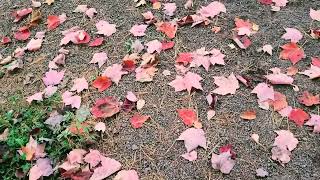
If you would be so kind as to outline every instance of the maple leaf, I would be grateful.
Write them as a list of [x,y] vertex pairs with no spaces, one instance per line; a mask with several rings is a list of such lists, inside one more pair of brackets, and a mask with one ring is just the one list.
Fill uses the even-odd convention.
[[52,111],[54,112],[50,113],[50,117],[44,122],[45,124],[49,125],[50,129],[54,130],[57,127],[59,127],[61,122],[64,121],[64,116],[60,114],[56,111]]
[[24,8],[26,9],[22,9],[17,11],[13,13],[12,12],[12,16],[16,17],[15,18],[13,22],[17,22],[19,21],[26,16],[32,12],[32,8]]
[[166,50],[170,49],[174,47],[175,43],[174,41],[168,41],[170,42],[164,41],[160,42],[162,43],[162,49],[163,51]]
[[46,156],[46,153],[44,152],[45,146],[44,144],[40,144],[40,146],[30,135],[29,142],[25,145],[27,146],[22,147],[20,151],[19,152],[21,155],[24,154],[26,155],[26,160],[31,161],[31,160],[41,158]]
[[269,176],[269,174],[266,170],[262,168],[258,168],[257,170],[256,168],[256,176],[261,177],[265,177]]
[[232,155],[229,150],[226,152],[220,153],[219,155],[212,153],[211,163],[213,168],[219,170],[224,174],[229,174],[233,168],[235,164],[235,160],[231,159]]
[[296,43],[291,42],[291,43],[286,44],[280,47],[283,49],[280,53],[280,58],[287,60],[289,60],[293,63],[291,64],[295,64],[301,60],[301,59],[305,58],[305,55],[303,49],[299,47]]
[[85,13],[88,9],[87,5],[78,5],[74,11],[72,12],[78,12]]
[[299,74],[303,74],[304,75],[309,76],[310,80],[311,79],[319,78],[320,76],[320,67],[319,67],[312,65],[311,66],[309,70],[305,70],[304,72],[300,72]]
[[29,27],[24,27],[26,26],[19,28],[17,32],[14,33],[14,38],[18,40],[23,41],[27,40],[30,36],[31,34],[28,28]]
[[193,161],[197,159],[197,152],[196,151],[192,151],[188,153],[186,153],[181,155],[182,157],[189,161]]
[[90,164],[90,167],[96,167],[101,161],[102,154],[97,150],[90,149],[88,154],[85,154],[87,155],[83,158],[84,162],[86,162]]
[[112,84],[111,79],[105,76],[101,76],[97,77],[92,83],[92,86],[98,89],[99,92],[101,92],[109,88]]
[[163,6],[164,4],[163,10],[164,8],[164,14],[165,14],[169,16],[173,16],[174,15],[174,11],[175,13],[177,6],[176,8],[176,3],[164,3]]
[[120,104],[116,98],[111,96],[108,96],[104,98],[97,99],[94,106],[91,108],[91,112],[95,118],[105,118],[110,117],[119,112],[120,110]]
[[259,2],[265,5],[271,5],[272,4],[272,0],[258,0]]
[[134,34],[133,35],[133,36],[140,37],[145,35],[145,32],[148,26],[149,25],[135,25],[130,29],[130,33]]
[[100,46],[103,42],[104,41],[103,37],[101,37],[99,38],[94,39],[91,43],[90,41],[89,46],[91,47],[95,47]]
[[270,55],[272,55],[272,53],[273,47],[271,45],[267,44],[268,45],[264,45],[261,50],[264,52],[266,52]]
[[205,17],[209,17],[213,18],[218,15],[222,12],[226,13],[226,9],[225,5],[220,2],[216,1],[213,2],[212,2],[207,6],[202,6],[200,10],[196,13],[198,13],[202,16]]
[[194,88],[198,89],[203,90],[201,85],[199,81],[203,80],[202,79],[200,75],[190,72],[188,72],[184,77],[178,76],[175,77],[177,78],[168,84],[173,87],[174,87],[176,92],[186,90],[190,93],[192,88]]
[[308,113],[307,113],[301,109],[299,108],[295,108],[297,109],[292,109],[292,110],[289,115],[289,117],[288,117],[290,121],[292,121],[296,123],[296,125],[301,127],[304,123],[305,121],[309,119],[309,117]]
[[152,66],[148,68],[145,68],[139,67],[135,70],[136,74],[136,81],[143,82],[148,82],[152,81],[155,74],[157,70],[158,69]]
[[177,109],[178,114],[179,116],[182,120],[185,125],[189,126],[193,125],[194,122],[198,121],[197,114],[194,109],[184,108],[182,109]]
[[299,42],[299,39],[300,41],[303,37],[302,33],[298,30],[294,28],[285,28],[286,32],[286,33],[281,37],[282,39],[291,40],[291,42],[295,43]]
[[35,51],[41,48],[42,43],[42,39],[31,39],[28,43],[26,47],[29,51]]
[[273,69],[269,69],[274,73],[272,74],[271,74],[264,76],[273,84],[292,84],[294,80],[293,78],[285,74],[281,73],[281,70],[278,68],[271,68]]
[[145,44],[148,48],[147,47],[147,52],[150,54],[155,52],[155,51],[159,53],[161,52],[162,48],[162,43],[160,41],[156,40],[152,40]]
[[45,73],[45,77],[42,78],[43,81],[46,86],[55,85],[59,85],[62,80],[64,76],[64,72],[66,71],[60,71],[60,72],[53,70],[49,70],[49,71]]
[[314,127],[313,132],[316,133],[320,133],[320,117],[319,115],[311,114],[311,118],[304,124],[308,126],[312,126]]
[[149,116],[142,115],[138,113],[137,113],[133,115],[134,116],[130,118],[130,122],[133,128],[140,128],[142,127],[144,122],[148,120],[151,117]]
[[188,129],[187,129],[183,132],[181,134],[177,140],[183,140],[185,144],[185,146],[187,150],[187,152],[190,152],[195,149],[199,146],[204,148],[204,149],[208,148],[206,146],[206,140],[204,131],[202,129],[190,128]]
[[276,7],[282,7],[286,6],[286,5],[288,2],[288,0],[272,0],[272,2],[274,2]]
[[76,108],[79,109],[81,104],[81,97],[76,95],[73,95],[73,93],[68,91],[66,91],[62,94],[62,98],[63,102],[65,105],[66,106],[70,105],[72,108]]
[[235,74],[231,73],[228,78],[224,77],[220,77],[216,76],[212,78],[214,78],[214,83],[219,87],[212,91],[213,93],[223,95],[231,94],[235,94],[236,91],[239,87],[239,83],[237,79],[234,75]]
[[121,168],[121,164],[117,161],[113,159],[106,157],[102,156],[101,161],[101,166],[95,169],[91,177],[90,176],[90,180],[101,180],[106,178],[116,172],[120,170]]
[[275,139],[273,146],[276,146],[281,149],[288,149],[290,151],[294,150],[297,147],[298,141],[290,131],[286,130],[280,130],[278,131],[274,131],[276,132],[278,136]]
[[27,96],[27,101],[30,105],[32,102],[33,101],[42,101],[43,99],[43,92],[39,92],[37,93],[36,93],[28,97]]
[[73,164],[77,163],[81,164],[83,163],[83,159],[84,155],[88,152],[86,150],[82,149],[74,149],[68,153],[67,158],[70,163]]
[[11,42],[11,41],[10,37],[5,37],[4,35],[1,39],[1,44],[7,44]]
[[110,24],[106,21],[100,20],[102,21],[100,21],[96,23],[96,27],[98,31],[97,34],[101,34],[109,37],[110,36],[116,32],[116,25],[114,24]]
[[138,100],[138,99],[134,93],[130,91],[128,91],[126,96],[126,100],[127,99],[132,102],[137,102]]
[[111,81],[116,83],[118,86],[118,84],[122,77],[122,75],[127,74],[129,73],[125,71],[123,71],[123,68],[121,64],[114,64],[111,66],[107,67],[105,71],[103,72],[102,76],[105,76],[111,79]]
[[99,52],[101,53],[96,53],[94,54],[92,60],[88,63],[98,63],[99,68],[100,67],[106,62],[108,58],[107,53],[103,52]]
[[131,49],[132,47],[133,52],[138,53],[140,53],[143,49],[144,51],[144,47],[139,39],[135,40],[132,44]]
[[91,20],[96,13],[97,15],[97,12],[95,8],[89,8],[89,9],[85,11],[85,13]]
[[311,8],[310,9],[310,13],[309,14],[311,18],[312,19],[318,21],[320,21],[320,10],[315,10]]
[[49,5],[50,5],[56,1],[54,0],[45,0],[45,3]]
[[138,173],[134,170],[122,170],[118,172],[116,176],[115,176],[113,180],[139,180],[139,178]]
[[184,53],[180,53],[178,54],[178,58],[176,59],[176,63],[184,63],[182,64],[186,65],[192,62],[193,56],[193,54],[191,53],[186,52]]
[[29,174],[29,180],[37,180],[41,178],[43,176],[48,177],[46,176],[50,176],[54,172],[51,164],[51,160],[48,158],[41,158],[37,160],[35,165],[30,169]]
[[49,15],[47,19],[47,28],[50,30],[52,30],[56,28],[60,25],[60,20],[59,16],[51,15]]
[[320,58],[316,57],[312,57],[312,65],[316,66],[320,68]]
[[88,89],[88,84],[87,80],[83,77],[82,78],[78,78],[73,81],[74,83],[73,88],[72,86],[71,91],[77,91],[77,93],[79,93],[85,89]]
[[256,119],[256,111],[252,110],[248,110],[246,111],[245,111],[240,114],[240,118],[247,120],[252,120]]
[[52,85],[48,86],[44,89],[45,98],[46,96],[47,98],[50,97],[55,93],[56,93],[56,92],[58,88],[55,86],[50,86]]
[[177,29],[177,25],[175,23],[169,22],[161,22],[156,24],[157,29],[156,30],[161,32],[165,34],[167,37],[171,39],[175,37]]
[[269,103],[272,107],[273,105],[273,109],[276,111],[279,111],[287,107],[288,107],[288,102],[287,104],[286,96],[279,92],[274,92],[274,100],[270,100]]
[[245,49],[249,47],[252,43],[250,39],[246,36],[235,36],[233,39],[233,40],[241,49]]
[[304,91],[302,95],[302,96],[299,97],[298,100],[301,104],[303,104],[307,106],[311,106],[315,105],[320,104],[320,99],[319,95],[316,95],[314,96],[310,93],[308,91]]

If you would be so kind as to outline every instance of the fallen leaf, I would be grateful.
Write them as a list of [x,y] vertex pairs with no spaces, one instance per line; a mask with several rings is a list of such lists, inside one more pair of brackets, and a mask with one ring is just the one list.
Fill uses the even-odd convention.
[[70,105],[72,108],[76,108],[79,109],[81,104],[81,97],[77,95],[73,95],[73,93],[68,91],[66,91],[62,94],[62,98],[63,102],[65,105],[66,106]]
[[256,176],[261,177],[265,177],[269,176],[269,174],[266,170],[262,168],[258,168],[257,170],[256,168]]
[[21,153],[19,154],[25,154],[27,162],[28,161],[30,161],[34,159],[42,158],[46,156],[46,153],[44,152],[45,146],[44,144],[40,144],[40,146],[30,135],[29,141],[25,146],[21,148]]
[[90,149],[89,153],[85,155],[84,159],[83,157],[84,162],[85,162],[89,163],[91,168],[94,167],[96,167],[101,161],[102,154],[97,150]]
[[235,94],[236,91],[239,87],[239,83],[237,79],[232,72],[229,77],[226,78],[221,76],[222,77],[215,76],[214,79],[214,83],[219,87],[212,91],[213,93],[223,95],[231,94]]
[[35,51],[41,48],[42,43],[42,39],[31,39],[28,43],[26,47],[29,51]]
[[197,159],[197,152],[195,151],[191,151],[191,152],[180,155],[185,159],[189,161],[193,161]]
[[41,158],[37,160],[35,165],[30,169],[29,174],[29,180],[37,180],[41,178],[42,177],[47,177],[54,173],[51,163],[51,160],[48,158]]
[[311,18],[312,19],[318,21],[320,21],[320,10],[315,10],[311,8],[310,9],[310,13],[309,14]]
[[137,113],[133,115],[134,116],[130,118],[130,122],[133,128],[140,128],[142,127],[144,122],[148,120],[151,117],[149,116],[142,115],[138,113]]
[[176,58],[176,63],[184,63],[182,64],[186,65],[192,62],[193,56],[193,54],[191,53],[179,53],[178,56],[177,60]]
[[28,97],[27,96],[27,101],[30,105],[32,102],[33,101],[43,101],[43,92],[40,92],[36,93]]
[[120,111],[120,104],[116,98],[111,96],[108,96],[104,98],[97,99],[94,105],[91,109],[91,112],[95,118],[105,118],[110,117],[114,115]]
[[131,91],[128,91],[126,96],[126,100],[127,99],[132,102],[137,102],[138,100],[138,99],[135,94]]
[[106,77],[110,78],[110,80],[118,85],[119,82],[124,74],[128,74],[128,72],[124,71],[123,72],[123,68],[121,64],[113,64],[112,66],[108,66],[106,69],[102,74],[102,76],[106,76]]
[[249,111],[245,111],[240,114],[240,117],[243,119],[248,120],[252,120],[256,119],[256,111],[252,110],[247,110]]
[[146,28],[147,30],[148,25],[135,25],[130,29],[130,33],[134,35],[132,36],[141,37],[145,35]]
[[214,117],[216,113],[215,112],[214,110],[209,110],[207,113],[207,119],[210,120]]
[[22,9],[17,11],[11,14],[15,17],[15,18],[13,22],[18,22],[23,18],[32,12],[32,8],[24,8],[26,9]]
[[85,13],[90,19],[93,19],[94,15],[98,13],[97,12],[95,8],[90,8],[86,10]]
[[196,113],[194,109],[186,108],[182,108],[184,109],[177,109],[178,115],[182,120],[185,125],[189,126],[193,125],[194,122],[198,121],[197,113]]
[[312,57],[312,65],[316,66],[320,68],[320,58],[316,57]]
[[281,70],[278,68],[271,68],[273,69],[269,69],[274,73],[272,74],[266,75],[265,77],[273,84],[283,84],[287,85],[288,84],[292,84],[294,80],[294,79],[286,74],[281,73]]
[[87,89],[88,89],[88,84],[87,80],[83,77],[82,78],[78,78],[73,81],[74,83],[74,84],[71,89],[70,91],[77,91],[77,93],[79,93],[84,90]]
[[311,106],[315,105],[320,104],[320,99],[319,94],[314,96],[315,95],[313,95],[307,91],[304,91],[302,95],[302,96],[299,97],[298,100],[300,103],[305,105],[306,106]]
[[285,60],[289,60],[291,61],[293,65],[300,61],[301,59],[305,58],[305,55],[303,49],[299,47],[296,43],[291,42],[291,43],[286,44],[280,47],[283,49],[280,53],[280,58]]
[[147,47],[147,52],[150,54],[154,53],[155,51],[159,53],[161,52],[162,48],[162,43],[160,41],[156,40],[152,40],[145,44],[148,48]]
[[266,46],[265,44],[262,48],[263,51],[268,53],[269,55],[273,55],[272,54],[273,47],[271,45],[267,44]]
[[281,38],[286,40],[290,40],[291,42],[296,43],[300,41],[303,37],[302,33],[298,30],[294,28],[285,28],[286,32]]
[[156,30],[161,32],[165,34],[167,37],[171,39],[175,37],[177,30],[177,24],[170,22],[161,22],[156,24],[157,29]]
[[18,40],[23,41],[27,40],[30,36],[31,34],[28,28],[29,27],[23,27],[19,28],[17,32],[14,33],[14,38]]
[[145,100],[141,99],[140,98],[137,102],[137,110],[141,110],[144,106],[145,104]]
[[54,0],[45,0],[45,3],[49,5],[50,5],[56,1]]
[[88,9],[87,5],[78,5],[74,11],[72,12],[78,12],[85,13]]
[[103,165],[99,167],[94,169],[94,171],[91,177],[90,176],[90,180],[101,180],[106,178],[116,172],[120,170],[121,168],[121,164],[117,161],[113,159],[106,157],[103,156],[101,159],[101,164]]
[[185,144],[185,146],[187,150],[187,152],[190,152],[195,149],[199,146],[204,148],[205,149],[207,148],[206,144],[206,140],[204,131],[202,129],[190,128],[182,132],[182,133],[177,140],[183,140]]
[[51,15],[49,15],[47,19],[47,28],[50,30],[52,30],[56,28],[60,25],[60,20],[59,16]]
[[139,178],[138,173],[134,170],[122,170],[118,172],[116,176],[115,176],[113,180],[139,180]]
[[92,86],[98,89],[99,92],[101,92],[109,88],[112,84],[112,83],[111,79],[105,76],[101,76],[97,77],[92,83]]
[[0,142],[4,142],[7,141],[9,133],[9,129],[7,127],[0,135]]
[[272,2],[274,2],[276,7],[285,7],[288,2],[288,0],[272,0]]
[[311,66],[309,70],[305,70],[304,72],[300,72],[299,74],[303,74],[304,75],[309,76],[309,79],[313,79],[318,78],[320,77],[320,67],[319,67],[312,65]]
[[272,108],[276,111],[279,111],[287,107],[288,107],[288,103],[286,99],[286,96],[283,94],[279,92],[276,92],[275,90],[274,95],[274,100],[270,100],[269,104],[272,106],[274,107]]
[[100,21],[96,23],[96,27],[98,31],[97,34],[101,34],[106,36],[108,37],[115,33],[116,31],[116,25],[114,24],[110,24],[106,21],[100,20],[102,21]]
[[257,134],[252,134],[251,137],[251,139],[257,143],[259,143],[259,135]]
[[101,122],[98,122],[94,127],[95,131],[98,131],[105,132],[106,128],[106,127],[105,123]]
[[220,2],[216,1],[211,2],[209,5],[205,6],[202,6],[200,10],[196,13],[198,13],[202,16],[205,17],[209,17],[213,18],[218,15],[222,12],[226,13],[226,9],[225,5]]
[[44,122],[46,125],[49,125],[50,129],[54,130],[58,128],[59,126],[60,128],[60,123],[64,121],[64,116],[60,114],[56,111],[52,111],[54,112],[50,113],[50,117]]
[[164,8],[164,14],[169,16],[173,16],[175,11],[176,11],[176,7],[177,9],[176,4],[177,3],[164,3],[163,6],[164,4],[163,10]]
[[162,44],[162,50],[164,51],[170,49],[174,47],[175,43],[176,42],[172,41],[166,42],[168,41],[163,41],[161,42]]
[[103,37],[99,37],[101,38],[97,38],[93,40],[93,41],[89,43],[89,47],[95,47],[100,46],[103,42],[104,41]]
[[47,86],[54,85],[52,86],[56,85],[60,84],[60,83],[62,80],[64,76],[64,72],[66,71],[60,71],[60,72],[53,70],[49,70],[49,71],[45,73],[45,75],[42,79],[45,85]]
[[299,108],[295,108],[297,109],[292,109],[288,118],[290,119],[288,120],[295,122],[296,125],[301,127],[304,123],[305,121],[309,119],[309,117],[308,113],[307,113],[301,109]]
[[320,117],[319,115],[311,114],[311,118],[304,124],[308,126],[312,126],[314,127],[313,132],[316,133],[320,133]]
[[199,75],[191,72],[188,72],[184,77],[180,76],[176,76],[176,79],[169,83],[170,86],[174,87],[176,92],[177,92],[181,91],[186,90],[190,93],[192,88],[203,90],[201,85],[199,81],[203,80],[202,79]]
[[136,81],[143,82],[150,82],[152,81],[155,74],[157,70],[158,69],[152,66],[148,68],[142,68],[140,67],[135,70],[136,74]]
[[107,53],[103,52],[99,52],[101,53],[96,53],[94,54],[92,60],[88,63],[98,63],[98,66],[101,67],[108,59]]
[[212,167],[217,170],[219,170],[224,174],[229,174],[233,168],[235,164],[235,160],[234,160],[230,157],[232,156],[230,152],[231,151],[221,153],[218,155],[212,152],[211,164],[212,162]]

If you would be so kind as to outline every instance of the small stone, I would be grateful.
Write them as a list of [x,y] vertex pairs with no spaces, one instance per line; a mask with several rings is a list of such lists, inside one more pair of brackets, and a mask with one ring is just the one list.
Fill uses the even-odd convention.
[[134,144],[131,146],[132,151],[133,150],[137,150],[138,148],[138,146]]

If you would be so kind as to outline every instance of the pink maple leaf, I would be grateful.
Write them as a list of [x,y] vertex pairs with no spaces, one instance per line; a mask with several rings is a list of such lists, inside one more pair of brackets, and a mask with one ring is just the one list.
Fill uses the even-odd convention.
[[162,48],[162,43],[160,41],[156,40],[152,40],[145,44],[147,47],[147,52],[150,53],[150,54],[155,52],[155,51],[159,53],[161,52]]
[[320,67],[319,67],[312,65],[311,66],[309,70],[305,70],[304,72],[300,72],[299,74],[303,74],[304,75],[309,76],[310,80],[311,79],[319,78],[320,76]]
[[137,102],[138,100],[138,99],[135,94],[131,91],[128,91],[126,96],[126,100],[127,99],[132,102]]
[[145,34],[146,28],[147,30],[148,25],[134,25],[130,30],[130,34],[131,32],[134,36],[139,37],[144,36]]
[[69,105],[73,108],[75,108],[79,109],[81,104],[81,97],[76,95],[73,95],[73,93],[68,91],[67,91],[63,93],[62,96],[63,104],[64,102],[65,106]]
[[173,16],[174,15],[174,11],[175,13],[177,6],[176,8],[176,3],[164,3],[163,6],[164,4],[163,10],[164,8],[164,14],[165,14],[169,16]]
[[106,128],[106,127],[105,123],[101,122],[98,122],[94,127],[95,131],[98,131],[105,132]]
[[101,157],[102,157],[101,153],[97,150],[90,149],[88,154],[86,154],[86,156],[82,159],[87,163],[89,163],[91,168],[96,167],[101,161]]
[[320,21],[320,10],[315,10],[311,8],[310,9],[310,15],[311,19],[318,21]]
[[193,161],[197,159],[197,152],[195,151],[191,151],[191,152],[180,155],[185,159],[189,161]]
[[138,173],[134,170],[122,170],[120,171],[119,171],[113,180],[139,180],[139,178]]
[[266,75],[265,77],[273,84],[292,84],[294,80],[294,79],[286,74],[281,73],[281,70],[278,68],[271,68],[273,69],[269,69],[274,73],[272,74]]
[[29,180],[37,180],[41,178],[43,176],[49,176],[53,173],[53,169],[51,164],[51,160],[48,158],[41,158],[37,160],[35,165],[30,169],[29,174]]
[[304,124],[308,126],[312,126],[314,127],[313,132],[318,133],[320,133],[320,116],[315,114],[311,114],[311,118]]
[[265,44],[262,48],[263,51],[268,53],[269,55],[273,55],[272,54],[273,47],[271,45],[267,44],[266,46]]
[[205,148],[206,150],[206,140],[204,131],[202,129],[190,128],[182,132],[182,133],[177,140],[183,140],[185,144],[185,146],[187,150],[187,152],[190,152],[195,149],[199,146]]
[[97,12],[95,8],[90,8],[86,10],[85,13],[91,20],[96,13],[97,15]]
[[39,92],[37,93],[36,93],[31,96],[27,97],[27,101],[30,105],[32,102],[33,101],[42,101],[43,99],[43,92]]
[[58,85],[62,80],[64,76],[64,72],[66,71],[60,71],[60,72],[53,70],[49,70],[49,71],[45,73],[45,77],[42,78],[43,81],[46,86],[54,85]]
[[78,5],[74,11],[72,12],[80,12],[85,13],[88,9],[87,5]]
[[78,78],[73,81],[74,83],[74,84],[71,89],[70,91],[77,91],[77,93],[79,93],[85,89],[88,89],[88,84],[87,80],[83,77],[82,78]]
[[129,73],[125,71],[123,71],[123,66],[120,64],[113,64],[112,66],[108,66],[104,72],[103,72],[102,76],[105,76],[111,79],[111,81],[116,82],[114,83],[118,84],[122,77],[122,75],[127,74]]
[[31,39],[28,43],[26,47],[29,51],[35,51],[41,48],[42,43],[42,39]]
[[299,39],[300,41],[303,37],[302,33],[298,30],[294,28],[285,28],[286,32],[281,38],[283,39],[290,40],[295,43],[299,42]]
[[237,79],[234,75],[233,72],[228,78],[224,77],[220,77],[216,76],[212,78],[214,78],[214,83],[219,87],[214,90],[213,89],[213,93],[220,94],[220,95],[235,94],[236,91],[239,87],[239,83]]
[[139,67],[135,70],[136,74],[136,81],[143,82],[150,82],[152,81],[155,74],[157,70],[158,69],[152,66],[151,67],[145,68]]
[[48,86],[44,89],[44,94],[46,98],[47,96],[47,98],[52,96],[57,90],[58,88],[55,86],[50,86],[52,85]]
[[92,60],[88,63],[98,63],[99,68],[100,67],[106,62],[108,58],[107,53],[103,52],[99,52],[101,53],[96,53],[94,54]]
[[278,131],[274,131],[276,132],[278,136],[275,139],[273,146],[276,146],[282,149],[289,149],[287,150],[291,151],[297,147],[298,141],[290,131],[286,130],[280,130]]
[[100,20],[102,21],[100,21],[96,23],[96,27],[98,31],[97,34],[101,34],[109,37],[110,36],[116,32],[116,25],[114,24],[110,24],[106,21]]
[[102,156],[101,159],[101,166],[95,169],[91,177],[90,176],[90,180],[101,180],[106,178],[116,172],[120,170],[121,168],[121,164],[117,161],[113,159],[106,157]]
[[141,128],[143,126],[144,122],[148,120],[149,118],[150,120],[150,116],[140,115],[142,114],[137,113],[133,115],[134,116],[130,118],[130,122],[133,128]]
[[98,38],[95,39],[91,42],[90,42],[89,46],[91,47],[95,47],[100,46],[103,42],[104,41],[103,37]]
[[186,90],[190,93],[192,88],[194,88],[198,89],[203,90],[201,85],[199,81],[203,80],[202,79],[200,75],[190,72],[188,72],[184,77],[180,76],[176,76],[176,79],[169,83],[170,86],[174,87],[176,92],[177,92],[181,91]]
[[22,18],[26,16],[32,12],[32,8],[24,8],[26,9],[22,9],[17,11],[11,14],[15,17],[15,18],[13,22],[17,22],[21,20]]
[[269,88],[268,84],[264,83],[259,83],[252,91],[251,93],[253,93],[257,94],[258,99],[261,101],[274,100],[275,93],[273,88],[271,85]]
[[83,163],[83,159],[84,155],[88,152],[82,149],[73,149],[72,152],[71,150],[67,156],[68,161],[72,164],[79,163],[77,164],[81,164]]
[[285,7],[288,2],[288,0],[272,0],[272,2],[274,2],[276,7]]
[[235,164],[235,160],[231,159],[232,155],[229,150],[226,152],[220,153],[219,155],[212,153],[211,163],[213,168],[219,170],[224,174],[229,174],[233,168]]
[[203,5],[200,10],[198,12],[201,16],[206,17],[210,17],[212,18],[218,15],[222,12],[226,13],[226,9],[225,5],[220,2],[216,1],[213,2],[209,4],[210,5],[204,7]]

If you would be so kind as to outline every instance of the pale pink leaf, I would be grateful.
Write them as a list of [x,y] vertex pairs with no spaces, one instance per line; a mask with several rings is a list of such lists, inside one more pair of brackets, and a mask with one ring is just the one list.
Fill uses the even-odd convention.
[[82,159],[87,163],[89,163],[91,168],[96,167],[101,161],[101,157],[102,157],[101,153],[97,150],[94,150],[90,149],[90,152]]
[[71,150],[67,156],[68,161],[72,164],[79,163],[77,164],[82,164],[83,162],[84,155],[88,152],[82,149],[73,149],[72,152]]
[[111,79],[111,81],[116,82],[114,83],[118,84],[124,74],[128,74],[128,72],[124,71],[123,72],[123,68],[121,64],[114,64],[112,65],[107,67],[105,71],[103,72],[102,76],[105,76]]
[[168,84],[173,87],[174,87],[176,92],[186,90],[190,93],[192,88],[194,88],[198,89],[203,90],[200,82],[202,79],[200,75],[190,72],[188,72],[184,77],[178,76],[175,77],[177,78]]
[[26,47],[29,51],[35,51],[41,48],[42,43],[42,39],[31,39],[28,43]]
[[113,159],[106,157],[102,156],[101,161],[102,166],[98,167],[99,168],[94,169],[94,171],[91,177],[90,176],[90,180],[102,180],[108,177],[114,173],[121,169],[121,164],[117,161]]
[[48,86],[44,89],[44,94],[46,98],[50,97],[56,92],[58,88],[55,86],[50,86],[52,85]]
[[281,73],[279,68],[273,68],[269,70],[273,71],[273,74],[266,75],[265,77],[273,84],[279,84],[277,85],[282,84],[292,84],[294,80],[294,79],[286,74]]
[[137,102],[138,100],[138,99],[135,94],[131,91],[128,91],[126,96],[126,100],[127,99],[132,102]]
[[213,2],[209,4],[210,5],[204,7],[203,5],[200,10],[198,12],[201,16],[206,17],[210,17],[212,18],[218,15],[222,12],[226,13],[226,9],[225,5],[220,2],[216,1]]
[[186,153],[181,155],[182,157],[189,161],[193,161],[197,159],[197,152],[196,151],[192,151],[188,153]]
[[311,66],[309,70],[305,70],[304,72],[299,72],[299,74],[303,74],[304,75],[309,76],[310,80],[311,79],[319,78],[320,76],[320,67],[319,67],[312,65]]
[[213,110],[209,110],[207,113],[207,119],[209,120],[213,118],[215,116],[216,112]]
[[139,180],[139,178],[138,173],[134,170],[122,170],[118,172],[116,176],[115,176],[113,180]]
[[78,78],[73,81],[74,83],[74,84],[70,91],[77,91],[77,93],[78,93],[84,90],[84,89],[88,89],[88,84],[87,80],[83,77],[82,78]]
[[311,8],[310,9],[310,15],[311,19],[318,21],[320,21],[320,10],[315,10]]
[[299,42],[299,39],[300,41],[303,37],[302,33],[298,30],[294,28],[285,28],[286,32],[281,38],[283,39],[290,40],[290,41],[295,43]]
[[60,65],[64,65],[65,63],[65,54],[60,54],[56,56],[52,61],[53,62],[56,64]]
[[137,101],[137,110],[141,110],[144,106],[146,102],[144,101],[146,100],[140,99]]
[[87,5],[78,5],[74,11],[72,12],[80,12],[85,13],[88,9]]
[[60,114],[56,111],[53,111],[50,115],[50,116],[44,123],[50,126],[50,128],[54,130],[55,128],[60,126],[60,123],[64,120],[64,116]]
[[95,8],[89,8],[89,9],[85,11],[85,13],[91,20],[93,17],[97,12]]
[[258,99],[262,102],[271,99],[269,100],[274,100],[274,91],[272,86],[270,87],[265,83],[259,83],[252,91],[251,93],[253,93],[257,94]]
[[272,55],[273,47],[271,45],[267,44],[268,45],[264,45],[262,48],[263,51],[269,53],[267,54]]
[[212,65],[218,64],[221,65],[225,65],[224,59],[225,55],[222,53],[221,52],[219,49],[215,49],[215,48],[213,49],[209,52],[213,55],[210,57],[210,61]]
[[291,151],[297,147],[298,141],[290,131],[286,130],[278,130],[280,131],[275,131],[278,135],[275,139],[273,146],[277,146],[278,148],[285,149],[289,149],[287,150]]
[[219,87],[214,90],[213,89],[213,93],[223,95],[231,94],[235,94],[236,91],[239,87],[239,83],[237,79],[234,75],[233,73],[228,77],[227,78],[222,76],[218,77],[218,76],[213,77],[214,79],[214,83]]
[[135,70],[136,74],[136,81],[143,82],[150,82],[152,81],[155,74],[157,70],[157,68],[156,68],[152,66],[153,67],[145,68],[139,67]]
[[314,127],[313,132],[318,133],[320,133],[320,116],[315,114],[311,114],[311,118],[304,124],[308,126],[312,126]]
[[77,95],[73,95],[73,93],[68,91],[67,91],[63,93],[62,96],[63,104],[64,102],[65,106],[69,105],[73,108],[75,108],[79,109],[81,104],[81,97]]
[[288,106],[284,108],[277,112],[283,117],[289,117],[290,114],[293,109],[291,106]]
[[138,53],[140,53],[144,48],[144,47],[139,39],[138,39],[133,42],[135,43],[133,43],[131,48],[133,49],[133,52]]
[[65,13],[61,13],[63,14],[59,15],[59,23],[61,24],[66,21],[67,17]]
[[205,148],[205,149],[207,148],[206,144],[206,140],[204,131],[202,129],[190,128],[182,132],[182,133],[177,140],[183,140],[185,144],[185,146],[187,150],[187,152],[190,152],[195,149],[199,146]]
[[114,24],[110,24],[106,21],[101,20],[101,22],[100,20],[97,24],[96,22],[96,27],[98,31],[97,34],[101,34],[109,37],[110,36],[116,32],[116,25]]
[[35,36],[35,38],[39,39],[43,39],[45,36],[45,31],[40,31],[42,32],[37,32]]
[[286,5],[288,2],[288,0],[272,0],[272,2],[274,2],[276,7],[282,7],[286,6]]
[[235,164],[235,160],[231,159],[232,155],[230,152],[230,150],[226,152],[224,152],[218,155],[214,153],[212,155],[211,161],[213,169],[219,170],[224,174],[229,174],[233,168]]
[[256,168],[256,176],[261,177],[267,177],[269,174],[266,170],[262,168],[258,168],[257,170]]
[[155,51],[159,53],[161,52],[162,48],[162,43],[160,41],[156,40],[152,40],[145,44],[148,48],[147,47],[147,52],[150,54],[155,52]]
[[288,163],[291,159],[290,157],[291,153],[288,149],[284,149],[277,147],[273,147],[271,151],[272,155],[271,159],[278,161],[283,164]]
[[31,104],[32,101],[42,101],[43,99],[43,92],[40,92],[36,93],[31,96],[27,97],[27,102]]
[[59,85],[62,80],[64,76],[64,72],[66,71],[60,71],[60,72],[53,70],[49,70],[49,71],[45,73],[45,77],[42,78],[43,81],[46,86],[55,85]]
[[164,3],[163,6],[164,4],[163,10],[164,8],[164,14],[165,14],[169,16],[173,16],[174,15],[174,11],[175,13],[177,6],[176,8],[176,3]]
[[30,169],[29,174],[29,180],[37,180],[44,176],[49,176],[53,173],[53,169],[51,165],[51,160],[47,158],[41,158],[37,160],[35,165]]
[[130,34],[131,32],[134,36],[139,37],[144,36],[145,34],[146,28],[147,30],[148,25],[134,25],[130,30]]
[[41,6],[41,2],[35,1],[32,0],[32,7],[39,8]]
[[101,53],[96,53],[94,54],[92,60],[88,63],[98,63],[99,68],[100,67],[106,62],[108,58],[107,53],[103,52],[99,52]]

